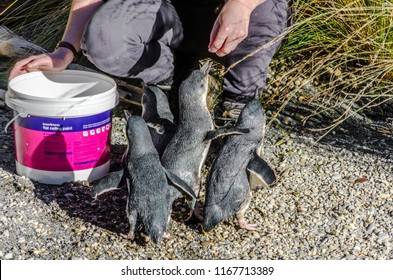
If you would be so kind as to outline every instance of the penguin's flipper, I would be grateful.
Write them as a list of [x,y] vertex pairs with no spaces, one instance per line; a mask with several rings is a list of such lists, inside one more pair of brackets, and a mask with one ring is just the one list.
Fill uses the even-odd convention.
[[205,140],[213,140],[219,137],[230,135],[240,135],[245,134],[250,132],[251,131],[247,128],[243,128],[239,127],[234,126],[236,127],[224,127],[220,128],[210,131],[206,134]]
[[176,175],[164,168],[163,168],[165,172],[170,184],[172,185],[181,192],[189,197],[193,199],[197,199],[195,193],[191,187]]
[[109,173],[109,174],[95,183],[92,190],[92,196],[95,200],[99,194],[100,196],[101,194],[112,190],[119,189],[123,186],[125,182],[124,169],[117,171]]
[[149,127],[155,130],[157,134],[160,134],[161,135],[165,133],[165,129],[164,125],[157,123],[148,122],[147,125]]
[[255,152],[249,163],[247,167],[247,170],[251,172],[257,176],[265,185],[269,186],[275,183],[276,179],[276,177],[275,173],[268,163],[257,155]]

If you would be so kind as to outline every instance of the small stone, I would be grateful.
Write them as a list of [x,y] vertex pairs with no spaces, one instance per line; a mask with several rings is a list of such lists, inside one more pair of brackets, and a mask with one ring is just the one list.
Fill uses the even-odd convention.
[[384,193],[380,195],[380,198],[383,199],[387,199],[391,197],[391,195],[389,194]]
[[389,235],[384,233],[380,233],[377,238],[376,242],[379,244],[381,244],[381,245],[386,243],[389,239],[390,237]]
[[341,180],[342,178],[341,174],[337,173],[332,176],[332,180]]
[[344,259],[349,260],[355,260],[356,258],[354,255],[350,254],[348,255],[346,255]]
[[213,245],[213,242],[209,241],[202,241],[202,246],[209,246]]
[[6,254],[4,258],[7,260],[13,259],[13,254],[11,253],[7,253],[9,254]]
[[376,226],[374,222],[373,222],[367,227],[367,231],[365,231],[369,234],[371,234],[376,228]]
[[308,254],[310,256],[315,256],[317,254],[317,250],[314,246],[314,248],[311,248],[313,249],[309,251]]
[[358,245],[357,245],[353,247],[353,250],[357,252],[360,252],[361,251],[361,247]]

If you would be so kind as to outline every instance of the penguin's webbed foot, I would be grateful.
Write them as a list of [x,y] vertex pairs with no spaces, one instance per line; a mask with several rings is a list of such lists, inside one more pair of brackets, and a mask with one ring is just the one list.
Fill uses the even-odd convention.
[[126,235],[124,234],[120,234],[123,238],[131,240],[134,240],[135,236],[134,232],[132,231],[128,231],[130,232]]
[[245,218],[240,218],[242,219],[238,219],[238,223],[240,228],[248,230],[253,231],[259,230],[257,226],[257,224],[249,224],[246,220]]
[[186,219],[186,223],[190,224],[191,223],[196,223],[203,222],[204,218],[203,217],[200,209],[198,208],[200,207],[195,207],[197,208],[192,209],[189,214],[188,218]]
[[197,207],[193,209],[194,214],[197,219],[202,222],[204,221],[204,218],[201,211],[199,207]]

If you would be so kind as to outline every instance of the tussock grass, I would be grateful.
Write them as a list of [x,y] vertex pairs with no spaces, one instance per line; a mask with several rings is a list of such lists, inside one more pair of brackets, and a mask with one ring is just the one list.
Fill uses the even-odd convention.
[[53,49],[63,34],[69,12],[71,1],[67,0],[14,0],[10,1],[6,0],[4,4],[8,4],[5,8],[0,6],[0,14],[4,13],[0,18],[0,25],[5,25],[17,33],[39,45],[49,50]]
[[[366,1],[362,0],[336,0],[332,1],[310,0],[306,1],[298,0],[293,4],[296,11],[296,22],[285,44],[278,55],[278,58],[291,59],[294,63],[289,70],[279,74],[275,81],[284,79],[288,81],[287,87],[292,86],[291,90],[283,90],[278,93],[268,96],[264,101],[268,103],[277,103],[282,104],[277,114],[284,109],[288,101],[296,96],[298,101],[314,107],[314,113],[303,119],[304,123],[312,116],[323,114],[328,115],[333,111],[341,111],[340,115],[329,125],[320,129],[328,132],[339,124],[360,111],[393,100],[393,1],[379,0]],[[319,92],[306,96],[299,96],[299,90],[308,83],[317,83]],[[303,80],[295,89],[293,85],[295,80]]]

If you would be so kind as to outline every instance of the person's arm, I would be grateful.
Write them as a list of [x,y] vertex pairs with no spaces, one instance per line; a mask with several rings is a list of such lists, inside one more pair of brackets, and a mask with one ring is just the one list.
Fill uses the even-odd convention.
[[208,48],[209,51],[219,56],[225,56],[235,49],[239,43],[247,37],[251,13],[257,6],[266,0],[227,0],[219,14],[214,24],[210,37],[210,42]]
[[[52,52],[39,55],[31,56],[16,63],[10,73],[9,78],[10,79],[27,72],[38,71],[60,71],[65,69],[74,59],[74,55],[72,51],[64,47],[60,47]],[[83,32],[87,23],[92,15],[104,1],[101,0],[73,0],[72,3],[69,17],[62,40],[67,42],[73,45],[78,52],[80,49],[80,41],[83,35]]]

